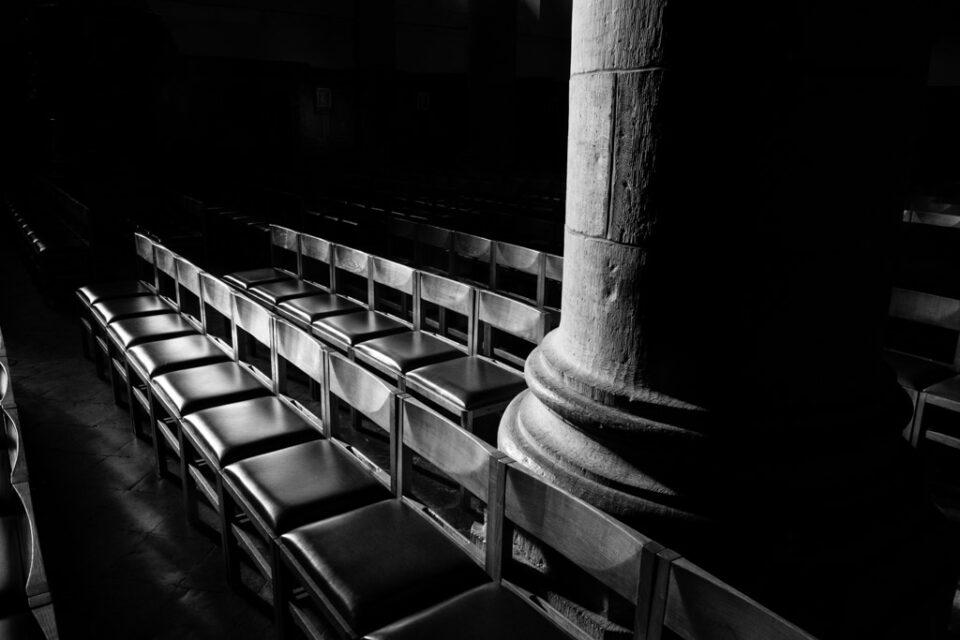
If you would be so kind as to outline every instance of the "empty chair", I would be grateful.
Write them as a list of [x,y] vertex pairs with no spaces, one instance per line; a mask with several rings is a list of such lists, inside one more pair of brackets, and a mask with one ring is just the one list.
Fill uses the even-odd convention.
[[539,251],[518,245],[499,241],[493,244],[493,266],[489,285],[492,290],[509,294],[534,303],[539,307],[544,307],[546,288],[545,269],[546,263],[545,254]]
[[[449,421],[421,419],[421,414],[430,410],[408,398],[403,400],[402,428],[396,437],[397,453],[392,468],[397,499],[385,500],[294,529],[280,537],[276,596],[281,636],[287,638],[291,620],[312,637],[317,637],[318,615],[323,617],[346,637],[359,637],[379,627],[464,592],[487,581],[482,569],[483,555],[477,544],[438,511],[423,504],[416,491],[412,461],[415,454],[483,503],[488,501],[491,461],[499,453]],[[295,599],[291,596],[294,588],[304,588],[307,596]]]
[[239,361],[241,349],[234,312],[237,300],[243,300],[247,305],[263,310],[252,302],[241,298],[241,294],[231,293],[224,283],[205,274],[207,285],[204,302],[228,319],[231,325],[232,335],[228,346],[223,343],[232,360],[168,372],[155,377],[150,387],[150,418],[155,434],[154,442],[158,471],[161,476],[170,477],[166,458],[171,455],[179,461],[181,457],[180,424],[184,416],[203,409],[271,394],[269,379],[250,364],[241,365]]
[[[262,307],[238,295],[232,296],[238,363],[267,385],[274,394],[243,398],[235,402],[226,402],[184,415],[180,428],[181,476],[185,481],[183,497],[188,519],[195,523],[199,522],[199,496],[203,497],[216,511],[220,512],[221,482],[220,470],[226,465],[250,456],[316,439],[321,435],[322,418],[310,412],[299,403],[287,401],[277,395],[281,374],[280,360],[276,351],[275,319]],[[248,361],[250,341],[255,341],[266,350],[268,357],[264,372],[253,362]]]
[[331,414],[327,408],[339,399],[369,416],[370,420],[388,433],[395,431],[395,390],[372,374],[336,355],[331,356],[332,365],[328,365],[325,349],[313,337],[282,321],[277,321],[277,360],[281,368],[294,367],[321,389],[323,419],[306,411],[304,405],[287,397],[282,375],[277,397],[328,437],[281,448],[247,457],[224,467],[222,477],[222,529],[224,557],[230,584],[240,588],[239,563],[245,557],[268,579],[273,579],[273,548],[277,536],[293,528],[391,497],[389,472],[371,473],[366,465],[373,464],[350,453],[351,448],[335,438],[339,417],[335,407]]
[[[619,598],[634,609],[632,624],[634,638],[646,640],[659,553],[664,548],[591,505],[532,475],[528,470],[502,455],[494,461],[491,475],[490,504],[487,516],[486,568],[491,581],[367,635],[370,640],[428,640],[455,637],[467,640],[486,638],[514,639],[586,637],[573,620],[567,619],[545,599],[544,587],[525,583],[513,560],[514,534],[518,533],[541,549],[546,548],[564,557],[584,575],[580,580],[593,580]],[[443,418],[412,408],[404,412],[404,419],[438,422]]]
[[[327,316],[314,321],[311,325],[313,333],[327,344],[345,353],[351,353],[354,346],[364,341],[409,330],[413,323],[397,315],[391,315],[379,310],[389,303],[401,316],[408,307],[415,291],[417,272],[412,268],[399,263],[354,251],[353,256],[356,273],[365,273],[367,278],[367,301],[365,310]],[[341,254],[346,248],[337,246],[337,267],[341,264]],[[360,266],[362,261],[366,262],[365,269]],[[386,289],[386,293],[381,293],[380,288]]]
[[276,250],[294,254],[295,264],[295,278],[285,278],[277,281],[247,286],[247,291],[252,298],[268,306],[273,307],[287,300],[309,296],[324,291],[319,287],[302,279],[301,234],[285,228],[273,225],[271,229],[272,245]]
[[299,246],[298,248],[297,232],[278,225],[270,225],[270,243],[271,267],[235,272],[223,276],[224,281],[230,285],[245,291],[255,287],[286,280],[296,279],[297,275]]
[[886,340],[887,344],[885,359],[893,368],[900,384],[910,396],[915,405],[915,415],[907,429],[908,436],[915,445],[919,434],[917,427],[922,413],[919,396],[924,389],[953,376],[960,370],[960,300],[917,291],[894,288],[891,294]]
[[[409,371],[431,364],[465,356],[476,351],[474,343],[475,338],[476,288],[451,279],[421,271],[414,303],[414,323],[413,330],[360,342],[354,349],[355,358],[398,383],[402,391],[405,387],[405,374]],[[427,329],[425,320],[428,305],[435,305],[446,321],[446,312],[457,313],[466,320],[467,330],[464,343],[457,342],[448,332],[441,331],[445,322],[437,322],[438,331],[434,332]]]
[[[129,391],[131,420],[134,432],[139,437],[143,437],[138,418],[140,411],[149,415],[149,384],[154,377],[177,370],[231,360],[228,349],[216,336],[214,327],[215,313],[211,313],[208,323],[204,298],[204,288],[208,291],[207,296],[214,297],[217,280],[206,274],[202,274],[197,267],[185,259],[176,257],[177,299],[183,319],[203,332],[142,343],[129,348],[126,353],[127,377]],[[221,285],[224,295],[230,291]]]
[[659,554],[659,563],[650,614],[648,640],[660,640],[665,629],[685,640],[816,640],[812,636],[670,550],[664,549]]
[[[481,339],[473,341],[479,347],[468,357],[427,365],[406,373],[406,390],[435,404],[459,418],[463,426],[470,430],[475,430],[474,420],[483,416],[493,426],[511,399],[526,387],[522,373],[523,357],[494,345],[501,332],[518,339],[530,348],[540,342],[550,326],[550,315],[545,311],[511,298],[481,289],[478,293],[477,328],[481,330]],[[483,430],[483,437],[492,443],[495,438],[495,430]]]
[[[332,243],[314,236],[301,235],[301,267],[306,281],[318,288],[318,292],[305,296],[284,300],[275,308],[278,314],[302,327],[308,327],[314,321],[327,316],[362,310],[362,305],[345,296],[337,295],[338,285],[337,271],[335,264],[337,249]],[[345,256],[344,264],[348,266],[355,263],[351,259],[354,254],[353,249],[343,248],[340,253]],[[356,264],[366,275],[367,261],[363,259]],[[326,279],[325,284],[320,281]]]

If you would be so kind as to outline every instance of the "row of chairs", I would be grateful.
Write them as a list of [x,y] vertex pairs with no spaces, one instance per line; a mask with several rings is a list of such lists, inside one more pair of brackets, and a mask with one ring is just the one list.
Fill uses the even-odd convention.
[[0,457],[0,638],[12,640],[55,640],[58,636],[51,597],[38,538],[29,477],[22,437],[22,430],[13,391],[10,365],[2,333],[0,335],[0,415],[3,445]]
[[[528,589],[529,564],[515,552],[517,537],[536,542],[545,557],[563,559],[632,613],[624,622],[636,638],[659,638],[666,627],[686,638],[753,637],[759,627],[767,638],[810,638],[804,633],[681,558],[587,504],[546,483],[410,392],[351,359],[348,353],[276,313],[251,291],[235,288],[155,244],[156,280],[107,289],[92,287],[78,291],[97,341],[107,335],[111,370],[124,374],[133,424],[137,406],[147,411],[161,473],[180,478],[187,514],[196,524],[207,507],[216,512],[228,579],[242,590],[241,565],[253,566],[272,582],[273,613],[282,639],[299,631],[318,639],[330,625],[344,637],[391,638],[502,637],[583,638],[582,630],[550,604],[536,580]],[[141,300],[133,305],[167,305],[169,309],[146,316],[106,319],[106,300]],[[334,269],[366,263],[372,271],[375,258],[332,245]],[[167,263],[173,263],[173,296],[163,293]],[[183,335],[169,329],[180,321],[189,328]],[[166,468],[171,457],[179,463],[178,475]],[[163,324],[151,324],[150,318],[167,318]]]

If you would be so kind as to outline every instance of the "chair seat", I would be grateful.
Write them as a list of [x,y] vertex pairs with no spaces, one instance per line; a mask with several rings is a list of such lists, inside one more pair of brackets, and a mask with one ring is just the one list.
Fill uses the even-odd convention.
[[396,333],[410,331],[409,327],[401,322],[383,314],[372,311],[359,311],[359,312],[330,316],[314,321],[311,326],[315,335],[326,341],[344,348],[372,339]]
[[276,305],[286,300],[309,296],[318,293],[322,293],[322,289],[298,279],[289,279],[262,285],[258,285],[249,289],[250,296],[269,305]]
[[349,300],[331,293],[321,293],[299,298],[285,300],[278,305],[278,312],[289,319],[304,324],[309,324],[318,319],[328,316],[354,312],[362,310],[361,306]]
[[231,359],[210,340],[206,336],[195,334],[146,343],[135,346],[127,352],[129,361],[150,378],[173,371],[187,368],[227,361]]
[[426,365],[453,359],[466,355],[459,349],[445,341],[419,331],[412,331],[391,335],[362,342],[356,346],[355,353],[359,359],[380,365],[397,374],[401,374]]
[[486,640],[490,639],[507,640],[568,640],[569,636],[551,623],[512,592],[496,583],[490,583],[478,587],[435,606],[392,624],[366,636],[367,640],[445,640],[452,637],[461,640]]
[[250,270],[228,274],[223,277],[224,281],[233,286],[244,290],[248,290],[252,287],[283,280],[292,279],[291,275],[284,271],[272,268],[264,268],[260,269]]
[[884,359],[895,371],[899,383],[906,389],[920,391],[935,383],[953,377],[956,373],[947,366],[918,357],[902,353],[888,351],[884,353]]
[[214,406],[232,403],[256,397],[268,395],[270,391],[256,379],[253,375],[238,364],[231,361],[176,371],[158,376],[154,380],[156,386],[171,402],[181,416]]
[[195,412],[184,418],[183,425],[184,430],[218,467],[255,455],[319,438],[320,432],[287,407],[275,396],[271,395],[213,407]]
[[408,389],[421,393],[443,404],[449,404],[463,411],[508,401],[525,388],[525,381],[521,374],[497,365],[476,356],[471,356],[425,366],[414,370],[405,375]]
[[108,325],[108,332],[113,340],[125,350],[136,345],[152,341],[177,337],[197,333],[195,328],[177,314],[161,314],[156,315],[125,319],[116,321]]
[[25,609],[16,613],[0,616],[0,638],[15,640],[46,640],[46,637],[41,626],[33,614],[29,609]]
[[280,541],[304,572],[318,584],[331,603],[358,634],[366,633],[463,592],[485,581],[486,576],[460,548],[413,509],[397,499],[390,499],[301,527],[283,535]]
[[228,481],[269,526],[276,536],[296,527],[346,512],[390,497],[389,491],[381,484],[349,454],[327,440],[317,440],[250,457],[225,467],[224,474]]
[[141,282],[136,282],[115,282],[99,284],[81,287],[77,291],[77,295],[81,299],[88,305],[92,305],[98,302],[119,298],[153,295],[153,292]]
[[157,296],[136,296],[136,297],[113,299],[96,303],[92,307],[95,315],[102,324],[107,324],[120,319],[170,313],[177,313],[174,307]]

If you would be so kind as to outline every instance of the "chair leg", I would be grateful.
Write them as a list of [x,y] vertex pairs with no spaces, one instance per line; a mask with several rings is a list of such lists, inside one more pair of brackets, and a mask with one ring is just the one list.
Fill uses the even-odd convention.
[[182,485],[182,498],[184,510],[188,523],[195,528],[200,526],[198,488],[189,471],[191,461],[195,455],[189,441],[184,435],[183,429],[179,429],[178,438],[180,445],[180,458],[179,462]]
[[221,481],[219,498],[221,507],[220,517],[222,549],[225,574],[229,588],[234,592],[238,592],[241,585],[239,558],[240,550],[231,528],[232,524],[236,517],[238,512],[229,492],[223,489],[223,484]]
[[273,573],[272,588],[274,612],[274,623],[279,640],[293,640],[293,625],[289,609],[290,594],[289,577],[279,549],[279,543],[274,542],[272,548],[272,555]]
[[918,397],[911,427],[911,436],[910,441],[914,448],[918,447],[920,440],[923,435],[923,428],[922,421],[927,397],[926,393],[921,392]]
[[149,395],[149,420],[154,442],[156,470],[159,477],[165,479],[169,479],[171,474],[169,472],[166,465],[167,443],[158,425],[160,411],[157,402],[152,392]]

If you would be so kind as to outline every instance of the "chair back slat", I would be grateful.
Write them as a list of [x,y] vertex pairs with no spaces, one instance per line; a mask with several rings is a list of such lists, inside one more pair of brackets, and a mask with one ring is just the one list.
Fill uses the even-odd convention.
[[276,324],[276,347],[278,355],[288,361],[318,383],[324,380],[323,360],[324,350],[320,343],[308,333],[286,321],[277,319]]
[[457,256],[481,261],[490,259],[493,241],[489,239],[461,232],[454,232],[453,237],[453,249]]
[[189,261],[181,257],[177,256],[175,260],[176,275],[176,279],[179,286],[199,297],[201,295],[200,284],[200,278],[201,270],[195,265]]
[[494,251],[495,261],[498,266],[507,267],[522,272],[535,275],[539,275],[540,271],[540,263],[543,258],[542,252],[518,245],[499,241],[494,244]]
[[417,270],[412,267],[380,257],[372,256],[371,261],[371,275],[374,282],[409,295],[413,295]]
[[424,245],[444,249],[448,249],[451,243],[452,231],[432,225],[420,224],[418,231],[418,242]]
[[299,251],[299,233],[289,228],[278,225],[271,225],[270,229],[271,239],[271,243],[274,247],[278,247],[295,253]]
[[139,233],[134,233],[136,251],[139,257],[151,264],[154,264],[154,242],[144,235]]
[[328,264],[331,262],[331,243],[324,239],[318,237],[305,234],[301,234],[300,243],[301,241],[301,252],[304,257]]
[[420,272],[420,293],[421,299],[428,302],[450,310],[468,317],[472,315],[474,302],[475,288],[467,284],[452,279],[426,272]]
[[644,547],[656,544],[598,509],[562,490],[546,483],[518,464],[514,463],[507,466],[505,483],[504,512],[506,519],[572,561],[585,571],[631,602],[636,603],[638,596],[638,583],[645,554]]
[[960,300],[945,297],[927,293],[899,288],[894,288],[891,293],[891,299],[889,313],[891,317],[953,330],[960,331]]
[[234,322],[238,328],[243,330],[263,344],[272,349],[272,331],[271,326],[272,314],[262,306],[235,292],[232,297],[233,303]]
[[402,404],[402,439],[405,446],[431,463],[460,485],[482,501],[487,502],[490,474],[490,458],[496,450],[458,425],[412,398],[404,397]]
[[231,303],[232,290],[226,283],[216,277],[204,272],[200,274],[201,282],[201,291],[203,303],[215,309],[227,318],[232,319],[232,301]]
[[157,269],[161,272],[176,280],[176,266],[175,261],[177,256],[169,249],[159,244],[155,244],[155,264]]
[[366,416],[386,432],[390,431],[395,408],[394,404],[396,392],[390,385],[369,371],[337,354],[331,353],[328,359],[329,365],[328,374],[329,392],[336,396]]
[[480,322],[496,328],[500,330],[533,343],[539,343],[542,339],[550,322],[550,314],[533,306],[511,298],[486,290],[479,290],[478,318]]
[[683,558],[679,558],[670,563],[664,617],[665,626],[686,640],[816,640],[812,636],[740,592],[727,585]]
[[370,260],[370,255],[364,252],[341,245],[334,245],[333,251],[334,259],[334,264],[336,268],[364,277],[368,277],[370,268],[369,264]]
[[563,276],[563,257],[551,254],[545,254],[545,275],[546,279],[557,282],[562,282]]

